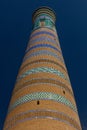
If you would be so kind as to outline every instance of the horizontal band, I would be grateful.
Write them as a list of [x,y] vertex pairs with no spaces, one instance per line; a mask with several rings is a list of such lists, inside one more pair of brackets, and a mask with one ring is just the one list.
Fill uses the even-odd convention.
[[79,130],[81,130],[81,129],[77,121],[71,117],[62,112],[57,111],[53,110],[46,110],[43,109],[39,110],[32,110],[24,112],[22,112],[16,115],[9,120],[8,119],[5,123],[5,129],[8,130],[13,127],[17,124],[19,123],[26,122],[28,120],[35,119],[33,118],[38,119],[43,118],[41,119],[47,118],[53,120],[57,120],[65,123],[66,124],[71,126]]
[[24,69],[26,67],[32,65],[30,64],[34,64],[45,63],[48,63],[46,64],[52,63],[53,66],[54,64],[60,67],[66,72],[67,72],[65,68],[57,62],[56,62],[52,60],[44,59],[40,59],[38,60],[37,60],[30,62],[26,64],[20,68],[20,71]]
[[42,36],[34,39],[30,39],[29,44],[29,45],[33,44],[37,42],[50,42],[59,46],[60,47],[59,43],[53,39],[50,38],[45,36]]
[[35,68],[28,70],[22,74],[20,75],[18,75],[17,80],[18,81],[23,78],[31,74],[38,73],[44,72],[42,73],[46,72],[44,73],[48,73],[57,74],[55,75],[59,76],[64,79],[68,81],[69,82],[70,82],[68,76],[66,78],[65,74],[64,74],[58,70],[54,69],[55,68],[42,67],[37,67],[39,68]]
[[43,15],[39,15],[36,19],[35,22],[36,22],[42,19],[46,19],[51,21],[51,22],[55,24],[51,17],[46,14],[41,14]]
[[72,101],[70,101],[66,98],[58,94],[53,93],[49,92],[34,92],[36,93],[27,94],[24,96],[23,96],[15,101],[14,103],[10,105],[8,112],[12,111],[13,109],[22,104],[28,102],[35,100],[50,100],[58,102],[63,104],[67,106],[73,110],[73,111],[77,112],[77,110],[76,106],[72,103],[70,102]]
[[53,33],[46,31],[40,31],[38,32],[32,33],[30,37],[30,39],[31,39],[36,36],[42,34],[47,34],[54,37],[55,38],[56,37]]
[[29,55],[24,57],[23,61],[24,61],[29,58],[34,57],[32,56],[45,55],[52,56],[56,58],[62,62],[64,62],[63,58],[61,57],[57,54],[47,50],[40,50],[35,52],[34,52],[30,54]]
[[50,79],[45,78],[41,79],[43,78],[35,78],[37,79],[34,78],[30,79],[26,80],[28,81],[24,80],[25,81],[21,84],[19,85],[15,84],[18,86],[15,86],[13,93],[14,94],[20,90],[22,90],[22,88],[28,87],[32,87],[32,84],[34,86],[35,85],[46,84],[44,85],[49,84],[54,87],[56,84],[56,87],[59,87],[64,89],[68,92],[73,96],[73,92],[71,90],[67,85],[62,82],[57,80],[58,79],[55,79],[51,78],[53,79],[49,78]]
[[40,8],[36,10],[35,11],[33,14],[33,15],[32,19],[34,23],[35,21],[38,17],[40,15],[46,14],[47,15],[55,22],[56,18],[55,13],[52,9],[49,9],[45,7],[44,8]]
[[59,52],[60,54],[61,52],[61,51],[55,47],[49,44],[39,44],[35,45],[29,48],[26,52],[26,53],[33,49],[37,48],[41,47],[39,48],[46,47],[47,47],[55,50]]
[[44,15],[43,13],[42,16],[44,16],[44,17],[39,17],[41,16],[37,17],[39,19],[36,19],[34,23],[34,27],[33,30],[37,29],[38,28],[42,28],[40,27],[44,28],[42,27],[47,27],[55,31],[56,29],[55,28],[55,24],[52,20],[48,19],[51,17],[45,17],[45,13]]

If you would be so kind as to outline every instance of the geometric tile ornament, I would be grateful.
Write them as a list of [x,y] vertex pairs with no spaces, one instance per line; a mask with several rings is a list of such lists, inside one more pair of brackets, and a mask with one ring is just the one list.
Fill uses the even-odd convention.
[[7,116],[5,121],[3,130],[82,130],[79,118],[76,104],[68,73],[65,64],[62,53],[55,26],[56,16],[54,11],[48,7],[41,7],[34,11],[32,18],[33,24],[33,29],[31,33],[30,38],[25,54],[24,58],[19,70],[17,78],[12,95],[12,97],[9,106]]

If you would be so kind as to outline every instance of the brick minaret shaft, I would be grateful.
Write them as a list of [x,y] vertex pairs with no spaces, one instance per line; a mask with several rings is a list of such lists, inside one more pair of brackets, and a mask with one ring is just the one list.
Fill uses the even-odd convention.
[[18,74],[15,86],[13,91],[12,96],[9,107],[8,112],[4,126],[3,130],[81,130],[81,127],[79,119],[76,105],[72,89],[67,71],[63,58],[56,30],[55,24],[56,18],[55,14],[53,10],[47,7],[42,7],[34,11],[32,20],[33,22],[33,28],[27,48],[25,54],[23,61]]

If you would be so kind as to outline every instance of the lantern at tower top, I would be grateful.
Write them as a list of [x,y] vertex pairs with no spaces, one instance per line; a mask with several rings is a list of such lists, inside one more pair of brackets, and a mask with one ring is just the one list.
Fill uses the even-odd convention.
[[41,7],[35,10],[32,16],[32,20],[34,25],[34,28],[32,29],[36,29],[42,27],[47,27],[53,30],[55,30],[55,27],[56,15],[54,11],[54,10],[51,9],[51,8],[44,6],[42,7]]

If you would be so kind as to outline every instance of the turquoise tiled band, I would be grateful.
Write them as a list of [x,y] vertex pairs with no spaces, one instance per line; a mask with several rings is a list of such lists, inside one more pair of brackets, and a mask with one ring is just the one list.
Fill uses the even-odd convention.
[[47,19],[53,22],[54,23],[53,19],[50,17],[51,16],[44,13],[40,15],[36,18],[35,22],[41,19]]
[[[47,17],[39,17],[39,19],[35,20],[34,26],[33,30],[41,27],[47,27],[54,30],[55,26],[54,22]],[[43,25],[41,24],[43,21]]]
[[52,100],[63,104],[69,107],[76,112],[77,112],[77,110],[76,106],[67,99],[64,97],[58,94],[53,93],[49,92],[38,92],[34,93],[28,94],[18,99],[12,104],[10,106],[8,112],[12,111],[13,109],[19,105],[23,104],[24,103],[29,102],[33,100]]
[[63,78],[69,82],[70,82],[68,76],[66,77],[63,73],[58,70],[52,68],[42,67],[37,67],[39,68],[34,68],[25,72],[21,75],[17,77],[17,81],[27,76],[28,75],[36,73],[44,72],[49,73],[55,74]]
[[67,72],[66,67],[65,69],[64,65],[62,65],[57,62],[53,60],[49,60],[44,58],[39,59],[34,61],[29,62],[26,64],[22,66],[21,65],[20,71],[25,68],[34,64],[37,64],[44,63],[48,65],[49,64],[53,65],[57,65],[57,66],[62,68],[65,72]]

